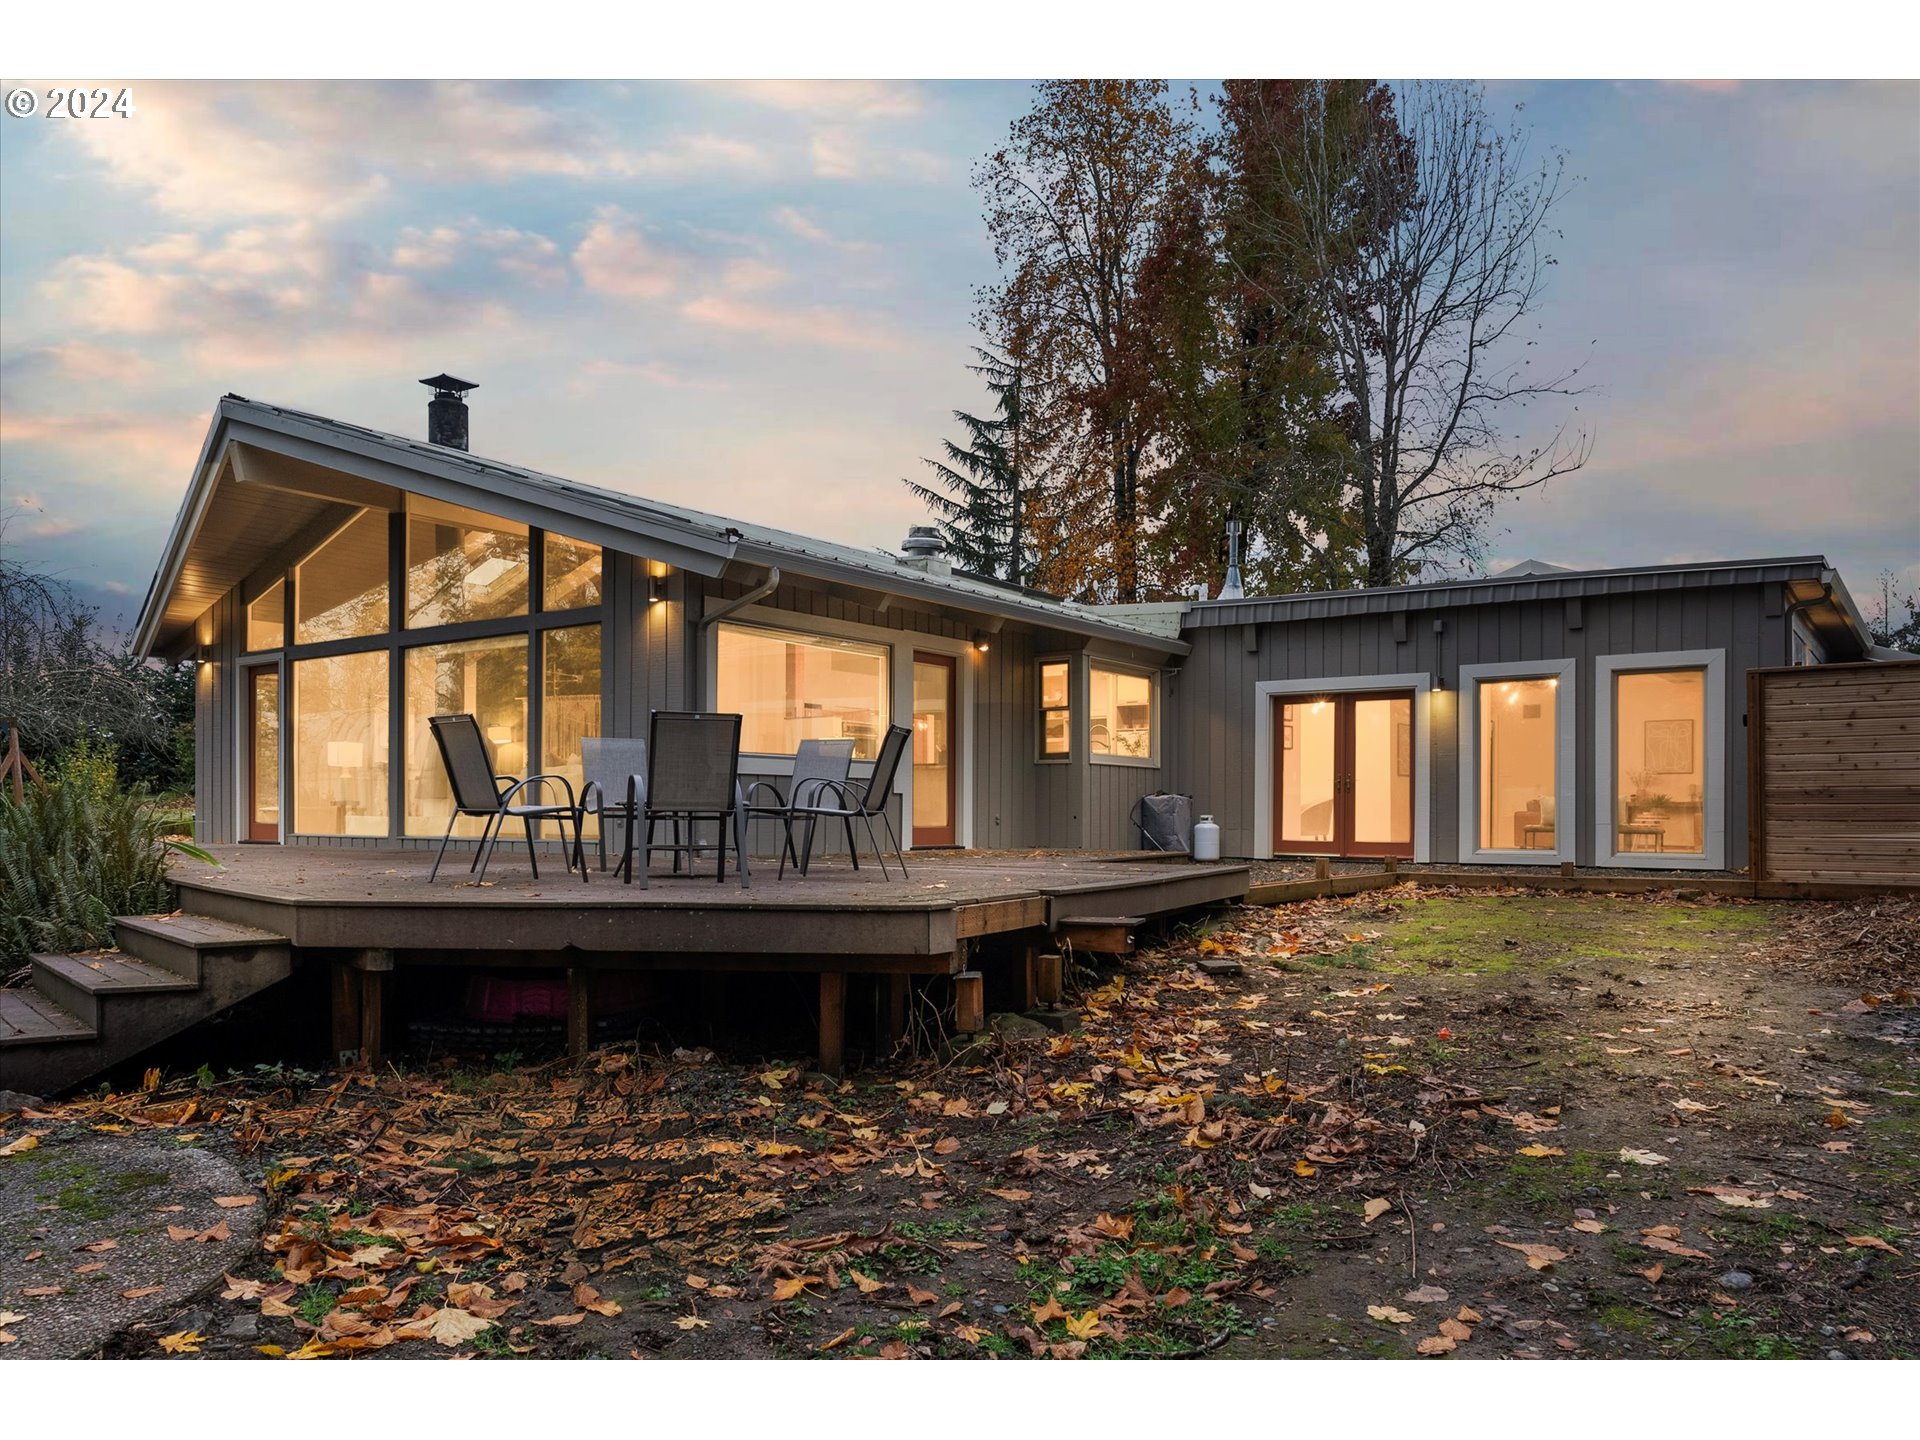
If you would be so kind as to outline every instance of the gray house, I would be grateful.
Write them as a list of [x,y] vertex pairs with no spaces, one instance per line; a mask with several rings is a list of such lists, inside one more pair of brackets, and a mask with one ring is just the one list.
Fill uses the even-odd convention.
[[1746,820],[1745,674],[1751,667],[1877,658],[1839,576],[1818,557],[1574,574],[1534,564],[1489,580],[1176,605],[1089,607],[956,571],[917,538],[899,555],[853,548],[583,485],[469,454],[462,381],[436,376],[427,443],[232,396],[221,401],[138,624],[142,653],[199,659],[197,829],[205,841],[340,846],[431,845],[442,832],[451,798],[426,718],[451,709],[476,715],[503,770],[578,774],[582,735],[641,734],[654,708],[740,712],[746,775],[779,776],[802,739],[848,737],[866,762],[891,723],[914,730],[893,801],[903,837],[914,847],[1117,849],[1137,843],[1131,815],[1142,794],[1179,790],[1220,821],[1224,855],[1386,855],[1440,861],[1718,868],[1743,863]]

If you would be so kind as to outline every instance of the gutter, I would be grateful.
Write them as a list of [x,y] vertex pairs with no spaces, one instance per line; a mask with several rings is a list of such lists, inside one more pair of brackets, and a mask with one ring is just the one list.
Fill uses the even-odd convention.
[[781,582],[782,575],[779,567],[770,565],[765,578],[759,585],[709,614],[703,614],[697,623],[697,631],[703,633],[713,624],[738,611],[756,603],[774,591]]

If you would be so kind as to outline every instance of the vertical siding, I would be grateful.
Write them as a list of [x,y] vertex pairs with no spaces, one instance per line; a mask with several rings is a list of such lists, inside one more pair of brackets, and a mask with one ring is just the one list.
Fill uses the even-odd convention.
[[241,610],[236,592],[229,592],[213,605],[199,623],[205,655],[196,676],[195,835],[205,843],[226,844],[238,840],[236,820],[244,778],[241,772],[239,669]]
[[1741,855],[1747,827],[1745,677],[1749,668],[1787,663],[1787,628],[1775,587],[1752,584],[1587,597],[1576,627],[1565,602],[1549,600],[1407,612],[1407,640],[1395,642],[1391,614],[1260,624],[1254,653],[1247,650],[1242,626],[1187,631],[1194,648],[1175,686],[1167,787],[1193,794],[1196,811],[1213,811],[1222,828],[1223,854],[1247,856],[1261,848],[1255,827],[1254,685],[1261,681],[1333,679],[1420,672],[1438,676],[1446,688],[1430,701],[1428,788],[1432,858],[1445,862],[1458,859],[1459,787],[1459,674],[1462,666],[1568,659],[1576,661],[1576,784],[1578,861],[1592,864],[1597,761],[1606,740],[1594,730],[1595,660],[1604,655],[1707,649],[1726,651],[1726,767],[1722,789],[1729,858]]

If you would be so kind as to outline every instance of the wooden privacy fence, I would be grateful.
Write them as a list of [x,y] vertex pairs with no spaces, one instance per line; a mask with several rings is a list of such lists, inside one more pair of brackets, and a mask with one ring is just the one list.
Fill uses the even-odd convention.
[[1920,663],[1832,664],[1748,672],[1750,867],[1756,881],[1920,886]]

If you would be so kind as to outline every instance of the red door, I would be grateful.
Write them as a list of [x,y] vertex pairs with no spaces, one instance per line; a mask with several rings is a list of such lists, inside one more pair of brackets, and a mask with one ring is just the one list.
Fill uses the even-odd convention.
[[1273,728],[1273,846],[1275,854],[1321,854],[1341,856],[1413,856],[1413,693],[1381,692],[1276,699]]

